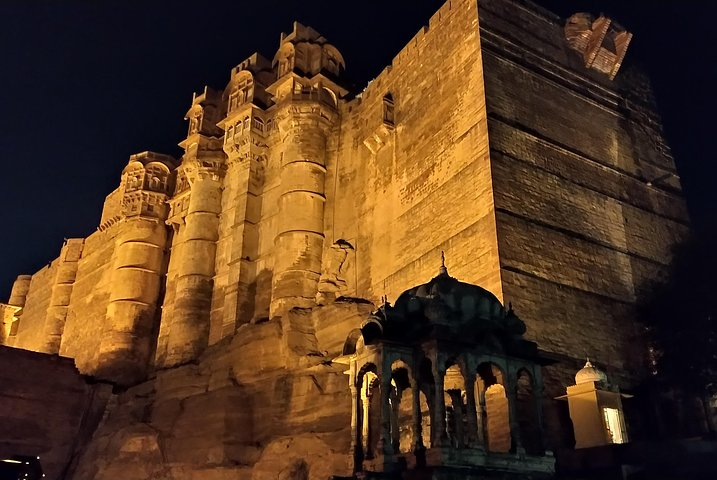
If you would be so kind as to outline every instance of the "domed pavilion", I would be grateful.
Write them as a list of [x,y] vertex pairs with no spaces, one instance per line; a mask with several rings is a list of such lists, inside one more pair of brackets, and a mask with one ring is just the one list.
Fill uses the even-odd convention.
[[479,475],[487,470],[516,474],[547,475],[554,471],[554,458],[542,446],[541,394],[542,390],[541,366],[551,362],[540,356],[536,343],[523,339],[526,327],[510,306],[506,309],[492,293],[478,286],[462,282],[449,275],[444,264],[436,277],[401,294],[392,306],[387,301],[346,339],[342,356],[335,361],[347,364],[352,398],[352,446],[355,472],[363,479],[405,471],[431,472],[432,478],[450,478],[457,472]]

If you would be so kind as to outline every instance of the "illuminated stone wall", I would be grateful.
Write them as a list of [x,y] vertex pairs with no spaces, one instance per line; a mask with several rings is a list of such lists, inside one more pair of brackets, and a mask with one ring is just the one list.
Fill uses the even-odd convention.
[[24,301],[23,309],[17,313],[18,319],[22,316],[22,321],[18,321],[17,331],[12,343],[15,347],[47,353],[58,353],[77,270],[79,260],[83,247],[83,239],[70,239],[65,241],[58,258],[54,260],[47,266],[32,276]]
[[[584,65],[565,40],[560,19],[519,0],[454,0],[445,4],[364,91],[351,98],[339,83],[344,59],[318,32],[298,24],[282,38],[274,65],[256,53],[233,69],[225,89],[196,94],[186,117],[190,125],[180,161],[148,152],[132,156],[118,188],[107,197],[98,230],[84,240],[69,298],[56,289],[60,259],[33,275],[22,311],[5,306],[4,343],[42,352],[58,332],[46,322],[51,304],[66,314],[58,353],[74,358],[80,371],[134,387],[116,398],[77,478],[116,478],[128,470],[139,479],[170,472],[181,479],[209,472],[263,479],[311,461],[344,473],[348,438],[349,395],[343,371],[332,363],[347,336],[374,306],[385,294],[389,300],[436,275],[443,249],[452,276],[490,290],[527,322],[528,336],[564,365],[545,369],[546,398],[560,395],[587,354],[611,368],[610,377],[629,387],[642,368],[633,319],[635,302],[646,282],[664,272],[671,246],[687,234],[687,215],[674,169],[645,80],[623,69],[614,81]],[[560,411],[549,401],[545,419],[554,433],[561,430]],[[12,336],[8,325],[16,313],[19,329]],[[561,443],[559,432],[548,439],[551,447]]]
[[112,259],[115,249],[115,238],[119,230],[118,225],[94,233],[85,239],[85,249],[79,262],[77,275],[71,299],[59,354],[74,359],[78,369],[84,373],[93,374],[97,366],[99,343],[102,337],[105,324],[105,317],[109,301]]
[[[564,357],[562,365],[545,369],[546,395],[550,397],[561,395],[580,359],[587,355],[610,367],[612,378],[627,389],[646,371],[640,347],[641,333],[636,330],[634,304],[645,287],[663,274],[670,259],[670,248],[688,234],[688,218],[677,175],[672,157],[665,141],[646,80],[635,71],[623,70],[614,81],[584,68],[564,40],[561,19],[538,9],[514,8],[509,1],[483,0],[479,3],[482,32],[487,104],[502,283],[505,296],[528,326],[528,335],[545,350]],[[554,404],[545,413],[553,431],[557,431],[558,413]],[[651,186],[647,183],[661,176],[662,180]]]
[[[440,262],[440,252],[445,249],[448,267],[457,278],[480,285],[502,298],[499,271],[483,82],[483,76],[476,6],[470,2],[457,1],[444,5],[386,68],[347,109],[348,119],[343,127],[336,172],[331,172],[336,196],[327,220],[327,238],[344,239],[356,247],[357,295],[377,301],[383,293],[393,300],[403,291],[433,276]],[[383,122],[384,97],[388,94],[394,99],[394,127],[386,128]]]

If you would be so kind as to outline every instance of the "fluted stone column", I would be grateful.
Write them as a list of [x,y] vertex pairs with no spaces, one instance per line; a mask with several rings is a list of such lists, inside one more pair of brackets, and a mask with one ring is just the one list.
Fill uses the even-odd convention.
[[151,340],[160,288],[160,284],[167,233],[164,219],[136,216],[124,219],[118,237],[112,274],[110,299],[106,316],[106,324],[99,348],[99,358],[96,376],[122,384],[130,384],[144,379],[152,350]]
[[314,102],[304,102],[299,106],[291,104],[278,117],[285,149],[282,159],[280,176],[281,180],[277,234],[275,241],[274,266],[270,315],[275,316],[293,307],[310,307],[314,305],[321,271],[324,236],[324,218],[326,159],[326,141],[336,114],[324,105],[320,106]]
[[51,296],[45,320],[43,335],[43,344],[40,348],[41,352],[53,354],[59,353],[62,336],[64,329],[70,299],[78,267],[79,260],[84,243],[84,239],[69,239],[63,246],[60,254],[57,271],[51,291]]
[[210,314],[215,266],[216,246],[221,208],[221,170],[217,167],[197,169],[195,178],[191,182],[191,191],[188,209],[184,225],[180,227],[181,258],[177,259],[174,301],[166,345],[166,355],[158,360],[161,366],[168,367],[188,362],[197,358],[208,345]]
[[8,302],[9,305],[20,307],[24,307],[32,278],[32,275],[19,275],[13,284]]

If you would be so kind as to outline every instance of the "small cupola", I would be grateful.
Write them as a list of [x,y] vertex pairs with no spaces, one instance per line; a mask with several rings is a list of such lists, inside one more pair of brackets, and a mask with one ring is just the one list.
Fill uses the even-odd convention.
[[627,443],[628,439],[622,403],[622,399],[630,396],[621,394],[617,388],[609,385],[607,375],[601,370],[593,365],[588,358],[584,367],[575,374],[575,385],[567,386],[567,394],[557,398],[563,400],[567,400],[574,431],[576,449],[587,448],[615,444]]
[[585,384],[585,383],[594,382],[599,383],[605,385],[607,384],[607,378],[606,374],[599,369],[593,366],[591,362],[587,359],[585,366],[576,373],[575,377],[575,381],[576,385]]

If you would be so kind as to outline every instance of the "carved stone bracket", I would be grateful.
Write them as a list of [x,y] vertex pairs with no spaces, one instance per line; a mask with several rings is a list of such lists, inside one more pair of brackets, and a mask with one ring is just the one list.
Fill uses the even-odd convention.
[[609,76],[612,81],[617,74],[624,59],[627,49],[632,38],[632,33],[628,32],[616,24],[609,18],[602,16],[595,19],[589,13],[576,13],[567,20],[565,28],[565,36],[570,48],[582,54],[587,68],[591,68]]
[[395,130],[393,126],[384,122],[375,129],[368,137],[363,140],[363,143],[373,155],[376,155],[386,144]]

